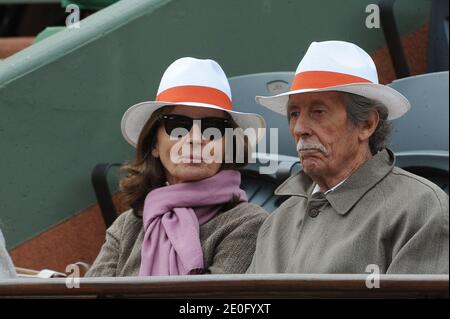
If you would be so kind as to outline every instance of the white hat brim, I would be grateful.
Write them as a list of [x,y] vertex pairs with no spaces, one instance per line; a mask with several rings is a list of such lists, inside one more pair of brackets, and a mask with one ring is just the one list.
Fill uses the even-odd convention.
[[384,85],[369,83],[357,83],[355,84],[351,84],[335,86],[318,89],[308,89],[296,90],[287,92],[273,96],[268,97],[260,96],[255,97],[256,102],[264,106],[277,113],[287,116],[287,103],[290,95],[312,92],[320,92],[335,91],[351,93],[365,97],[382,103],[388,110],[388,120],[393,120],[402,116],[411,108],[409,101],[399,92],[394,89]]
[[121,121],[121,131],[126,141],[134,147],[136,147],[141,131],[147,121],[155,111],[165,106],[172,105],[179,105],[200,107],[225,111],[230,114],[238,126],[244,130],[249,128],[254,130],[258,133],[256,143],[258,143],[263,138],[265,133],[266,123],[264,119],[261,115],[253,113],[246,113],[227,110],[215,105],[193,102],[179,102],[150,101],[146,102],[141,102],[130,107],[124,114]]

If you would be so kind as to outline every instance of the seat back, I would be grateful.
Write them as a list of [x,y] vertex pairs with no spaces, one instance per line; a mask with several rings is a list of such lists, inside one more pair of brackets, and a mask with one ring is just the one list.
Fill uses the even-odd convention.
[[402,117],[393,121],[394,130],[392,139],[391,148],[396,152],[426,150],[432,150],[449,151],[449,124],[448,120],[449,116],[449,71],[443,72],[433,73],[410,77],[394,81],[390,86],[404,95],[411,103],[411,110]]
[[[278,114],[260,105],[255,102],[255,95],[267,96],[282,93],[289,91],[294,74],[293,72],[273,72],[271,73],[261,73],[238,76],[229,78],[229,81],[233,97],[234,108],[236,111],[256,113],[261,115],[266,119],[268,133],[270,128],[278,128],[278,154],[288,155],[297,157],[295,145],[288,128],[286,116]],[[268,153],[274,153],[269,150],[269,146],[273,147],[269,142],[270,135],[266,134],[266,150],[259,150],[259,152]]]
[[449,151],[412,151],[410,152],[402,152],[396,153],[396,165],[410,172],[425,178],[436,184],[448,194],[449,194]]
[[432,5],[429,26],[428,50],[427,54],[428,64],[428,72],[449,71],[449,0],[433,0]]

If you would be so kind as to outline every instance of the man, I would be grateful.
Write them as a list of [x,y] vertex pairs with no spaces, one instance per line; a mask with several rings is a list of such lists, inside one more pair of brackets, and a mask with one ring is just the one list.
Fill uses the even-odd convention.
[[448,273],[449,265],[449,219],[448,196],[437,186],[427,180],[396,167],[394,154],[386,147],[390,131],[390,120],[400,117],[409,110],[410,104],[400,93],[387,86],[379,85],[375,64],[368,54],[356,45],[341,41],[313,42],[298,67],[290,92],[271,97],[257,97],[257,102],[281,114],[287,114],[291,134],[295,140],[303,170],[283,183],[276,191],[277,195],[291,196],[265,222],[259,232],[255,254],[248,273],[365,273],[376,269],[381,273],[435,274]]
[[0,279],[12,278],[16,277],[16,273],[14,269],[13,265],[7,251],[6,251],[4,239],[4,238],[0,229]]

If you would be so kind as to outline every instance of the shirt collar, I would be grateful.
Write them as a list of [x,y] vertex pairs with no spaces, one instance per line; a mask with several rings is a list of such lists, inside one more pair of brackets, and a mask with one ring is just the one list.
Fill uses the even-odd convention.
[[[363,165],[344,181],[334,187],[332,191],[325,194],[328,201],[339,214],[344,215],[372,188],[377,184],[387,175],[391,172],[395,164],[395,157],[392,151],[388,149],[384,149],[373,156],[370,160],[366,161]],[[313,191],[315,184],[310,177],[302,171],[300,173],[289,178],[276,189],[275,194],[282,196],[297,196],[304,197],[309,199]]]
[[[325,192],[323,193],[326,195],[331,192],[335,190],[338,187],[345,182],[346,179],[344,179],[344,180],[340,182],[333,187],[328,190]],[[320,186],[317,184],[315,184],[315,186],[313,190],[312,189],[312,194],[314,194],[320,192]]]

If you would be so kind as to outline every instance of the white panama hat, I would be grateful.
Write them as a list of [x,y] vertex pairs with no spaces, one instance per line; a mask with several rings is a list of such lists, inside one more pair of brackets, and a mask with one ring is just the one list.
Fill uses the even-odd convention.
[[231,90],[226,75],[218,63],[209,59],[198,59],[190,57],[185,57],[177,60],[168,67],[162,77],[155,101],[142,102],[132,106],[124,113],[121,123],[121,130],[125,140],[135,147],[139,138],[140,133],[146,122],[151,116],[153,112],[167,105],[179,105],[199,107],[222,110],[228,112],[239,127],[245,130],[249,128],[255,129],[257,136],[256,142],[260,141],[264,135],[264,130],[259,130],[266,127],[264,118],[260,114],[238,112],[233,110]]
[[352,43],[341,41],[312,42],[298,67],[291,86],[290,91],[270,97],[256,96],[256,102],[280,114],[287,115],[287,103],[290,95],[312,92],[338,91],[356,94],[382,103],[388,110],[388,121],[401,117],[411,108],[409,101],[399,92],[387,86],[379,84],[376,66],[372,59],[364,50]]

